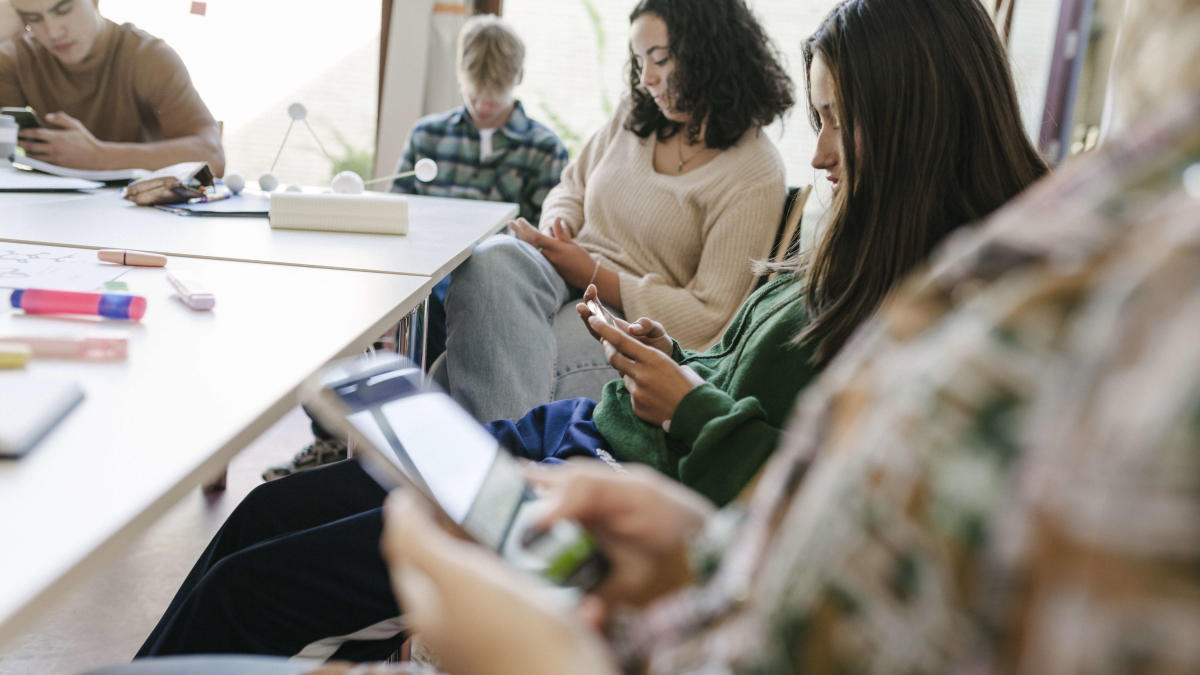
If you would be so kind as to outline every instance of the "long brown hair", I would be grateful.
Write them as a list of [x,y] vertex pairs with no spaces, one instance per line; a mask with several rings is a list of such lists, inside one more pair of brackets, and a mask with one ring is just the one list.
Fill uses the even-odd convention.
[[1022,127],[1015,90],[1003,45],[979,0],[848,0],[831,11],[816,32],[803,44],[810,121],[819,132],[821,121],[811,102],[811,65],[818,53],[831,74],[843,146],[843,177],[820,243],[798,261],[807,281],[805,298],[812,321],[797,339],[813,345],[816,362],[827,362],[898,281],[919,264],[948,233],[993,211],[1048,171]]

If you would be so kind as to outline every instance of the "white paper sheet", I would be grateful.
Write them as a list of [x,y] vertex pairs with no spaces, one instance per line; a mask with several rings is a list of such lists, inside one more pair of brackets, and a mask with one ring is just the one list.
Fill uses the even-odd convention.
[[53,176],[37,172],[20,170],[0,162],[0,191],[67,191],[93,189],[103,187],[103,183],[77,178]]
[[129,268],[100,262],[95,251],[58,248],[10,242],[0,242],[0,287],[31,288],[44,288],[62,290],[90,291],[100,289],[105,282],[113,281]]

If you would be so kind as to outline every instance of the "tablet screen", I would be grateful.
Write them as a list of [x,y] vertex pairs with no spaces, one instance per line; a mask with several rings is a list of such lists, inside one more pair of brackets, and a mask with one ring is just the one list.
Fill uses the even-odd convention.
[[348,416],[351,423],[378,448],[404,452],[396,457],[401,467],[411,478],[414,471],[439,504],[454,521],[463,523],[492,465],[499,446],[495,439],[485,432],[472,417],[456,405],[447,405],[450,400],[439,393],[423,393],[385,402],[378,409],[400,445],[389,442],[373,410],[363,410]]
[[372,373],[331,387],[350,411],[345,417],[372,447],[363,450],[378,455],[400,470],[408,480],[436,501],[445,513],[482,544],[499,547],[528,491],[517,463],[470,415],[443,392],[421,390],[419,370],[401,368]]

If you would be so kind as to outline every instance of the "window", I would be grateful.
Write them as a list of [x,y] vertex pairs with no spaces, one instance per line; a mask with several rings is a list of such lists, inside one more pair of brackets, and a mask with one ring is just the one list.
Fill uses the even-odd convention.
[[[512,22],[527,43],[526,74],[518,93],[530,115],[551,126],[574,151],[600,126],[627,87],[625,76],[628,36],[628,17],[635,0],[505,0],[503,7],[505,17]],[[828,183],[817,176],[810,164],[816,142],[804,108],[804,79],[801,45],[838,0],[749,0],[749,4],[767,28],[795,82],[798,104],[782,123],[776,122],[768,131],[785,161],[788,185],[814,184],[816,189],[807,209],[815,215],[830,203]],[[1019,30],[1014,32],[1013,56],[1018,89],[1028,126],[1036,134],[1044,95],[1048,37],[1052,40],[1057,0],[1019,0],[1017,4]]]
[[[369,176],[375,142],[379,53],[380,4],[378,0],[346,0],[335,7],[282,0],[209,0],[205,4],[184,0],[102,0],[101,13],[117,23],[130,22],[170,43],[187,65],[195,85],[216,119],[222,122],[227,171],[238,171],[252,181],[270,167],[290,121],[285,108],[295,100],[305,104],[309,112],[308,120],[326,149],[339,161],[336,167],[325,157],[306,128],[296,124],[275,170],[282,184],[327,185],[335,170],[352,167]],[[192,14],[192,4],[204,4],[204,15]]]

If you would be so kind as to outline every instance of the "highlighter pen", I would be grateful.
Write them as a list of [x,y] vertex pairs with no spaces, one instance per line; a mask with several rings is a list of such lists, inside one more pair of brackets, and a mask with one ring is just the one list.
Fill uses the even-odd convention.
[[122,360],[127,359],[127,337],[79,337],[0,335],[0,351],[7,347],[20,346],[28,348],[33,357],[44,358],[80,359],[101,361]]
[[10,301],[12,307],[22,309],[28,314],[74,314],[97,315],[108,318],[118,319],[141,320],[146,308],[146,301],[144,297],[134,295],[80,292],[40,289],[12,289]]
[[101,261],[133,266],[162,267],[167,264],[167,257],[159,254],[135,251],[105,249],[98,251],[98,257]]

